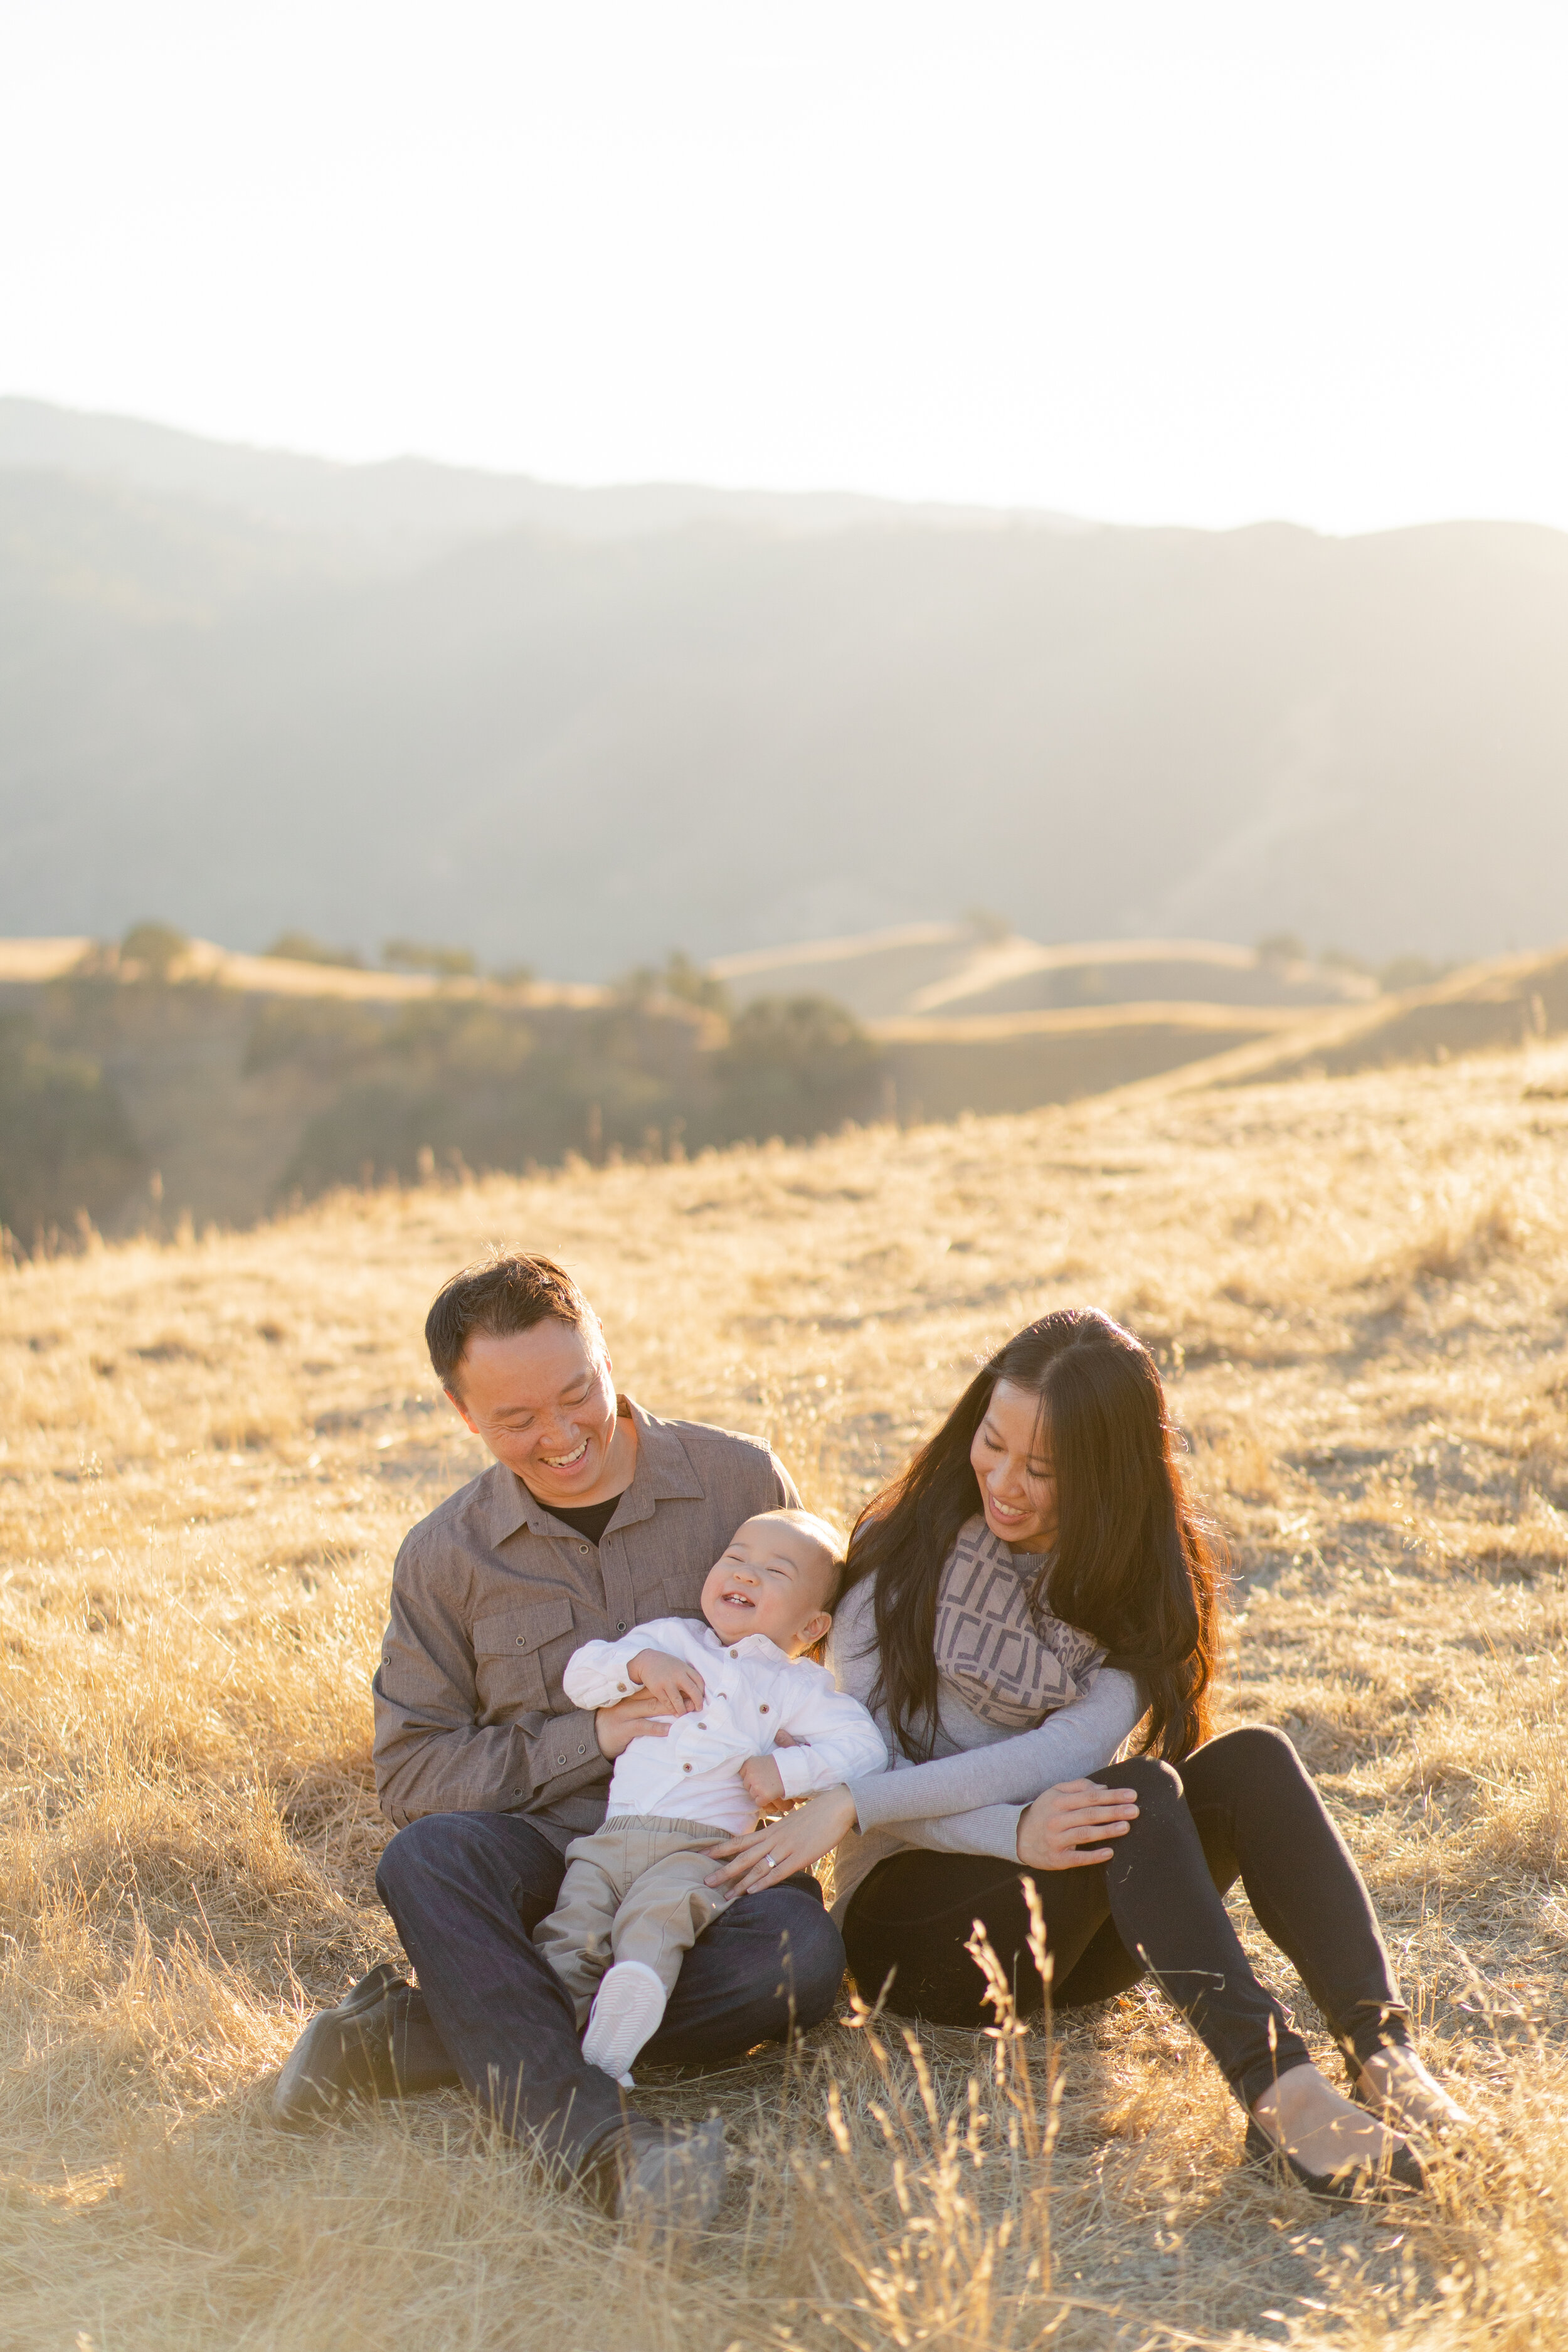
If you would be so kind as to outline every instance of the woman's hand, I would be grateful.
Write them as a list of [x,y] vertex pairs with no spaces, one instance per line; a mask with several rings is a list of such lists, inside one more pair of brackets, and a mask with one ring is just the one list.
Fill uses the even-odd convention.
[[1108,1789],[1089,1780],[1076,1780],[1053,1786],[1026,1808],[1019,1821],[1016,1843],[1018,1859],[1031,1868],[1053,1871],[1090,1865],[1110,1860],[1115,1847],[1097,1842],[1123,1837],[1139,1811],[1134,1790]]
[[719,1866],[705,1881],[710,1887],[722,1888],[731,1898],[779,1884],[796,1872],[805,1869],[833,1849],[856,1822],[856,1809],[847,1786],[840,1785],[808,1799],[780,1821],[766,1825],[744,1836],[716,1844],[710,1851]]
[[651,1736],[668,1737],[669,1721],[655,1719],[661,1714],[668,1716],[660,1700],[653,1692],[640,1691],[595,1713],[595,1733],[601,1752],[607,1759],[616,1760],[635,1738]]

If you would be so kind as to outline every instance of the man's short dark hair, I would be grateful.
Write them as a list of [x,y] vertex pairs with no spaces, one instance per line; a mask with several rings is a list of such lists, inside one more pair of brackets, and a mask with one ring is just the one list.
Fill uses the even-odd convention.
[[426,1318],[425,1334],[432,1367],[443,1387],[456,1394],[460,1368],[469,1338],[475,1331],[499,1338],[524,1332],[549,1318],[584,1331],[595,1343],[600,1337],[597,1317],[570,1274],[549,1257],[517,1251],[495,1252],[483,1262],[466,1267],[447,1280],[435,1297]]

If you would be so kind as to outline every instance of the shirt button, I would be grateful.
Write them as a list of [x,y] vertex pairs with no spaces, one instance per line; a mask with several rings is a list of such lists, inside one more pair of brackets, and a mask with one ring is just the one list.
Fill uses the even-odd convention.
[[580,1745],[578,1751],[580,1756],[585,1754],[585,1745]]
[[733,1659],[738,1658],[738,1648],[731,1648],[728,1654]]
[[579,1544],[578,1548],[580,1552],[585,1554],[589,1549],[587,1543],[584,1542]]
[[689,1773],[693,1769],[689,1761],[683,1764],[683,1770]]
[[627,1684],[623,1681],[616,1684],[617,1690],[624,1695],[627,1693],[628,1687]]
[[702,1731],[706,1731],[707,1727],[705,1722],[700,1722],[698,1728]]
[[769,1706],[767,1703],[761,1703],[759,1709],[760,1713],[765,1715],[770,1711]]
[[624,1620],[617,1622],[617,1631],[623,1633],[626,1630],[626,1625]]

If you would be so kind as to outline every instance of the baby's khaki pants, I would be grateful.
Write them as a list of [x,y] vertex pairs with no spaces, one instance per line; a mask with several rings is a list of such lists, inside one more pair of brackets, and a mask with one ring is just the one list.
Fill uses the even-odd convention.
[[702,1883],[715,1867],[710,1850],[732,1833],[711,1824],[651,1816],[617,1815],[567,1847],[567,1867],[554,1911],[533,1930],[533,1939],[575,2003],[579,2026],[584,2023],[600,1979],[613,1961],[639,1960],[656,1972],[668,1992],[673,1990],[686,1952],[729,1904],[727,1895]]

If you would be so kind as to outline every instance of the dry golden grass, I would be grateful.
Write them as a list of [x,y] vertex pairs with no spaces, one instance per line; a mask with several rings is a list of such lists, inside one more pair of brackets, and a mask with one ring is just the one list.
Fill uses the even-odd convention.
[[[589,2352],[731,2352],[731,2347],[1320,2343],[1517,2352],[1568,2335],[1564,1633],[1568,1626],[1568,1093],[1544,1048],[1417,1072],[1074,1108],[656,1167],[344,1199],[254,1234],[164,1248],[136,1244],[0,1276],[0,1665],[5,2074],[0,2343],[80,2352],[552,2346]],[[1225,1708],[1287,1727],[1314,1769],[1375,1890],[1432,2057],[1482,2118],[1472,2150],[1396,2219],[1327,2212],[1239,2171],[1240,2121],[1187,2031],[1145,1992],[1022,2043],[822,2027],[787,2066],[775,2054],[647,2100],[654,2111],[727,2116],[736,2184],[710,2240],[683,2266],[652,2258],[484,2136],[454,2096],[290,2140],[268,2125],[268,2080],[308,2009],[395,1947],[371,1881],[384,1831],[373,1801],[367,1687],[393,1552],[404,1527],[478,1465],[469,1441],[434,1395],[418,1334],[436,1282],[493,1236],[550,1248],[571,1261],[605,1312],[621,1381],[654,1408],[770,1432],[814,1500],[847,1514],[930,1424],[983,1349],[1048,1305],[1086,1297],[1121,1313],[1161,1350],[1199,1488],[1228,1527],[1240,1574]]]

